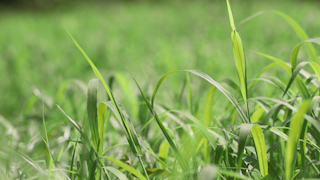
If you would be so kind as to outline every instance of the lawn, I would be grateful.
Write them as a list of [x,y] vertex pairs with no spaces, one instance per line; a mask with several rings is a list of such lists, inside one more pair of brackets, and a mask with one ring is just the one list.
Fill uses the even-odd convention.
[[[53,9],[33,10],[0,8],[0,102],[0,133],[3,146],[0,150],[0,178],[7,176],[13,179],[46,179],[50,178],[119,179],[147,178],[145,170],[150,178],[163,179],[206,179],[203,174],[220,178],[260,179],[264,177],[273,179],[302,178],[313,178],[320,174],[319,140],[320,136],[318,94],[317,63],[304,66],[301,61],[311,62],[307,49],[310,45],[302,45],[298,57],[298,67],[291,62],[293,48],[302,41],[288,21],[280,15],[269,10],[275,10],[284,13],[296,21],[310,37],[319,37],[320,2],[314,1],[244,1],[231,1],[235,24],[242,40],[246,62],[246,72],[241,72],[239,66],[244,59],[234,58],[233,46],[237,43],[231,41],[231,30],[226,1],[172,2],[81,3],[61,5]],[[153,104],[153,92],[160,78],[168,72],[194,69],[188,73],[178,72],[163,81]],[[274,64],[259,77],[255,78],[263,69],[275,62],[257,52],[278,58],[289,65]],[[293,70],[301,68],[314,75],[309,78],[301,74],[295,77]],[[97,68],[95,73],[84,56],[84,51]],[[99,75],[98,68],[107,85],[92,79]],[[242,21],[260,10],[266,12],[247,21]],[[320,45],[314,44],[315,51],[320,54]],[[290,79],[293,83],[284,96]],[[289,158],[288,153],[294,156],[299,158]],[[198,71],[206,73],[212,80]]]

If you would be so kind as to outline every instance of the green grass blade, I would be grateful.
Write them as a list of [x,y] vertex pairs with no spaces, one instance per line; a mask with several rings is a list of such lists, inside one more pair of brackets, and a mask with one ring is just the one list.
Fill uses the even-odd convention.
[[[167,129],[166,129],[161,121],[158,116],[151,104],[142,90],[139,85],[135,78],[132,76],[136,84],[140,91],[140,92],[153,116],[165,137],[173,151],[175,155],[178,160],[179,164],[180,164],[183,171],[187,172],[188,170],[188,162],[184,159],[183,159],[179,153],[179,151],[176,145],[173,141],[173,140],[169,134]],[[163,78],[162,82],[164,80]],[[160,86],[159,84],[158,88]],[[154,94],[155,96],[155,93]]]
[[[212,116],[213,99],[214,93],[216,88],[213,86],[212,85],[208,92],[205,104],[204,115],[203,120],[204,126],[209,127],[210,125],[211,120],[213,119]],[[203,151],[204,155],[204,161],[207,163],[209,163],[210,159],[210,152],[208,144],[208,140],[205,140],[204,145]],[[217,123],[216,125],[218,125]]]
[[235,26],[231,8],[228,0],[226,0],[227,4],[229,16],[230,24],[232,29],[231,38],[232,40],[234,57],[237,69],[239,79],[240,83],[240,87],[243,99],[246,105],[247,109],[247,115],[249,115],[249,108],[247,100],[248,99],[247,82],[247,77],[246,62],[243,47],[242,43],[241,38]]
[[111,161],[115,163],[124,169],[133,174],[138,178],[141,180],[147,180],[147,178],[145,178],[142,174],[132,167],[125,163],[112,157],[103,157],[106,159]]
[[237,167],[236,172],[238,172],[239,173],[242,166],[242,161],[243,163],[242,156],[243,158],[244,149],[246,144],[247,138],[252,128],[255,124],[250,124],[243,123],[240,127],[238,147],[238,154]]
[[[170,146],[167,141],[165,141],[161,143],[159,151],[159,156],[162,161],[166,162],[169,152],[169,150]],[[166,166],[162,163],[160,163],[160,165],[161,169],[165,169]]]
[[[308,90],[305,84],[299,75],[298,75],[295,81],[296,84],[303,99],[305,99],[305,100],[310,98],[310,95]],[[292,74],[292,70],[290,66],[282,61],[274,57],[261,53],[256,52],[258,53],[258,54],[267,58],[275,62],[280,65],[288,72],[291,77]]]
[[289,139],[286,145],[285,162],[285,179],[286,179],[290,180],[293,176],[295,162],[296,158],[297,144],[301,131],[302,126],[304,119],[304,115],[307,111],[311,102],[309,101],[305,101],[300,107],[297,113],[296,113],[291,121],[289,136]]
[[[302,41],[309,39],[308,35],[306,33],[300,26],[297,22],[290,17],[283,13],[275,11],[275,13],[279,15],[285,19],[293,28]],[[318,54],[317,56],[316,50],[312,44],[308,43],[309,44],[306,44],[308,54],[310,58],[313,62],[315,62],[319,63]]]
[[267,55],[259,52],[256,52],[256,53],[273,61],[281,66],[291,75],[292,71],[290,66],[281,60],[276,58],[272,56]]
[[[272,12],[278,15],[279,15],[287,21],[292,27],[301,40],[301,41],[305,41],[310,38],[309,37],[307,34],[300,26],[296,21],[287,15],[281,12],[277,11],[270,11]],[[319,61],[317,53],[315,47],[311,44],[310,43],[306,44],[308,55],[313,62],[319,63]],[[257,13],[247,18],[240,22],[240,24],[244,23],[253,18],[266,12],[262,11]]]
[[187,95],[188,99],[187,97],[188,102],[188,106],[191,113],[192,114],[194,114],[194,111],[192,97],[192,93],[190,76],[187,72],[186,76],[187,86],[187,91],[188,97]]
[[106,166],[108,167],[102,167],[105,169],[109,171],[115,175],[120,180],[127,180],[129,179],[125,176],[127,175],[125,175],[120,171],[119,170],[114,168],[110,166]]
[[252,135],[255,143],[255,146],[258,158],[260,171],[262,177],[264,177],[268,175],[268,162],[266,148],[265,139],[261,127],[257,124],[252,127],[251,132]]
[[95,151],[98,152],[100,148],[98,145],[98,143],[100,147],[101,140],[100,139],[98,127],[97,102],[97,92],[99,80],[97,79],[93,79],[89,81],[87,99],[87,110],[88,118],[90,129],[92,135],[92,139]]
[[[291,54],[291,64],[293,69],[295,69],[297,65],[297,57],[301,46],[306,43],[307,46],[311,41],[311,43],[315,43],[319,45],[320,45],[320,38],[318,37],[319,38],[314,38],[308,39],[303,42],[302,42],[297,45],[296,45]],[[319,63],[319,61],[317,58],[316,60],[312,59],[314,63]]]
[[[134,130],[133,126],[131,122],[127,123],[128,118],[125,118],[123,112],[118,105],[110,88],[99,71],[91,60],[72,36],[68,31],[69,35],[77,47],[82,53],[85,58],[90,65],[94,72],[97,77],[99,78],[106,90],[110,99],[111,99],[112,103],[115,108],[114,114],[119,117],[125,130],[127,134],[127,138],[129,142],[132,146],[130,146],[134,154],[140,159],[141,150],[137,135],[136,134]],[[148,179],[148,177],[146,171],[143,164],[141,162],[141,165]]]
[[159,80],[153,93],[151,102],[154,103],[156,95],[162,83],[168,76],[178,72],[188,72],[193,74],[205,80],[218,89],[230,102],[236,109],[242,121],[248,123],[249,121],[247,115],[244,113],[235,97],[234,98],[233,94],[228,91],[219,83],[215,81],[208,75],[200,71],[194,70],[177,70],[179,71],[174,71],[167,73],[160,78],[162,79]]
[[214,93],[216,88],[213,86],[212,85],[208,92],[206,99],[204,111],[204,115],[203,120],[205,126],[208,127],[209,127],[212,119],[212,113],[213,99]]
[[230,0],[226,0],[228,12],[230,23],[231,29],[234,30],[236,29],[233,16],[231,9],[231,7],[229,1]]
[[98,109],[98,123],[99,135],[100,143],[99,148],[100,146],[99,151],[99,155],[102,155],[103,148],[103,144],[104,128],[106,127],[104,127],[106,116],[107,107],[104,103],[100,103]]

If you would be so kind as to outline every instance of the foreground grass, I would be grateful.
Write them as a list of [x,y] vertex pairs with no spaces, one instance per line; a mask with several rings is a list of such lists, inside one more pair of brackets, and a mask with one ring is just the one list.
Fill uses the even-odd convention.
[[[283,22],[289,21],[293,27],[291,31],[296,31],[301,44],[296,43],[290,44],[290,49],[295,47],[290,56],[291,62],[260,53],[254,53],[268,60],[269,64],[253,70],[246,59],[243,46],[242,32],[234,22],[230,6],[228,7],[231,28],[226,26],[225,31],[230,31],[236,69],[225,63],[219,68],[224,70],[233,69],[235,73],[220,81],[198,70],[173,71],[166,74],[150,85],[151,77],[143,82],[141,77],[133,71],[131,76],[121,73],[106,76],[97,69],[96,64],[89,57],[74,38],[70,36],[87,61],[98,78],[90,80],[88,86],[78,80],[69,80],[59,85],[58,92],[54,98],[48,98],[34,88],[34,94],[26,104],[22,115],[13,124],[2,116],[0,120],[3,134],[3,147],[0,152],[1,165],[0,170],[1,178],[9,177],[15,179],[141,179],[211,179],[215,177],[219,179],[288,179],[319,178],[319,138],[320,133],[318,97],[320,70],[317,46],[320,42],[319,38],[310,39],[301,28],[285,15],[275,12],[265,12],[279,16]],[[277,76],[278,69],[282,69],[281,77]],[[237,76],[240,81],[234,81],[232,76]],[[307,50],[299,50],[300,46],[305,46]],[[250,75],[247,71],[254,71],[256,75]],[[176,80],[170,77],[178,74]],[[40,132],[39,122],[43,125]],[[163,93],[164,89],[172,92]],[[26,118],[32,119],[26,123]],[[308,63],[311,68],[307,69]],[[173,89],[179,87],[178,91]],[[314,47],[310,42],[315,43]],[[277,75],[267,75],[273,73]]]

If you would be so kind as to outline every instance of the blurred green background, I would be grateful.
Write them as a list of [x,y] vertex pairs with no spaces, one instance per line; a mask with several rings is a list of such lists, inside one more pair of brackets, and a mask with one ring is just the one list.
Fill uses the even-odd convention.
[[[48,97],[54,97],[58,91],[59,87],[66,79],[78,79],[86,83],[91,79],[95,77],[90,67],[73,43],[66,30],[70,32],[101,71],[107,76],[115,72],[122,72],[127,73],[129,69],[137,79],[153,87],[159,78],[166,72],[181,69],[196,69],[209,74],[215,81],[227,76],[237,82],[237,74],[235,68],[230,37],[230,28],[225,1],[112,1],[104,2],[92,1],[82,2],[67,1],[34,1],[27,3],[23,1],[1,1],[0,10],[0,114],[9,119],[19,116],[34,93],[41,93]],[[249,1],[231,0],[237,26],[243,40],[244,46],[246,52],[249,78],[251,78],[270,62],[257,55],[254,51],[266,53],[289,62],[289,55],[295,44],[300,42],[292,28],[279,16],[269,13],[259,16],[239,26],[240,21],[261,10],[278,10],[294,18],[311,37],[319,36],[320,24],[318,23],[320,15],[320,1]],[[171,81],[170,87],[178,87],[179,79]],[[302,50],[299,56],[306,56],[306,51]],[[280,70],[277,77],[281,76]]]

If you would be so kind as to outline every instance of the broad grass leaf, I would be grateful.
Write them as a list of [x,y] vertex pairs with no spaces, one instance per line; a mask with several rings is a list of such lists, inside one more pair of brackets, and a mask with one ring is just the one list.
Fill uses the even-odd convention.
[[125,163],[112,157],[104,157],[104,158],[113,162],[120,166],[122,168],[133,174],[138,178],[141,180],[147,180],[147,178],[145,178],[142,174],[132,167]]
[[300,136],[302,126],[304,119],[304,115],[307,111],[311,102],[312,101],[305,101],[300,107],[297,113],[296,113],[291,121],[290,129],[289,134],[289,138],[286,145],[285,162],[285,179],[291,179],[293,176],[294,168],[296,157],[297,146],[298,140]]
[[118,176],[116,177],[120,180],[128,180],[128,179],[125,174],[124,174],[120,171],[117,169],[110,166],[106,166],[108,167],[102,167],[105,169],[109,171],[116,176]]

